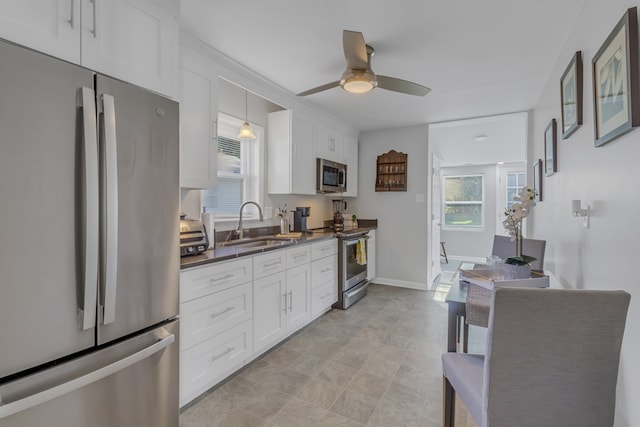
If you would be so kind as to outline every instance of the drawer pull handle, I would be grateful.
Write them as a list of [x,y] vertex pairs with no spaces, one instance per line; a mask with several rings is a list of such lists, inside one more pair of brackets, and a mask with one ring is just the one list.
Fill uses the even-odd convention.
[[295,259],[306,258],[306,253],[300,253],[302,254],[294,255],[293,258]]
[[211,317],[212,319],[222,315],[228,312],[233,310],[236,307],[230,306],[232,307],[226,307],[223,311],[216,313],[210,315],[210,319]]
[[291,313],[292,309],[292,290],[288,292],[289,296],[289,310]]
[[211,283],[213,283],[224,280],[234,277],[234,275],[232,274],[226,274],[226,275],[216,278],[212,278],[208,281]]
[[324,273],[328,272],[332,270],[332,268],[325,268],[327,269],[323,269],[319,272]]
[[211,358],[211,362],[213,362],[222,357],[228,354],[234,350],[235,350],[235,347],[230,347],[225,350],[225,351],[218,355]]
[[281,261],[279,260],[277,261],[266,264],[264,264],[264,268],[270,268],[281,264]]

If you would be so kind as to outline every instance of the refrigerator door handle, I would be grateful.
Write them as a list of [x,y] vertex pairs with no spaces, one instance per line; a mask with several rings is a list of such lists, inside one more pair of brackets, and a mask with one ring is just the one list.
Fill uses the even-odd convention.
[[102,281],[103,293],[102,297],[103,309],[103,324],[112,323],[115,319],[115,313],[117,280],[118,234],[118,182],[115,107],[114,96],[106,94],[101,94],[100,99],[102,118],[101,124],[103,128],[101,134],[101,157],[103,161],[103,193],[105,208],[104,212],[105,216],[103,240],[103,262]]
[[96,327],[96,314],[98,267],[99,231],[99,195],[97,133],[96,116],[95,93],[92,88],[82,87],[80,91],[80,102],[83,116],[84,168],[84,204],[83,208],[84,220],[84,286],[83,306],[80,310],[82,319],[82,329],[87,330]]
[[87,374],[55,386],[46,389],[9,403],[3,404],[0,403],[0,420],[14,414],[44,403],[79,389],[116,373],[159,352],[175,342],[175,335],[169,334],[141,350]]

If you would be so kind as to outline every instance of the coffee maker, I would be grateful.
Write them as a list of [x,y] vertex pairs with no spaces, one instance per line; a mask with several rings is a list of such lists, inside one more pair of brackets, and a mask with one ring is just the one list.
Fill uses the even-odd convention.
[[296,207],[296,210],[294,212],[294,219],[293,230],[297,232],[302,232],[307,231],[307,219],[310,215],[310,207]]
[[344,222],[343,213],[346,209],[347,205],[346,201],[339,199],[332,200],[334,213],[333,216],[333,229],[336,231],[344,231]]

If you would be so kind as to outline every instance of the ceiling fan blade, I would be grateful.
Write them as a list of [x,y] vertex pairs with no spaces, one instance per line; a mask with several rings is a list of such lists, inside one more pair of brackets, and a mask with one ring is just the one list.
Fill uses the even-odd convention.
[[343,47],[348,69],[366,70],[368,67],[368,58],[366,45],[362,33],[347,30],[343,30]]
[[340,85],[340,81],[334,81],[308,90],[297,94],[297,96],[305,96],[313,94],[330,89],[336,87]]
[[392,91],[413,95],[420,96],[424,96],[432,90],[425,86],[420,85],[416,83],[392,77],[377,75],[378,84],[377,87]]

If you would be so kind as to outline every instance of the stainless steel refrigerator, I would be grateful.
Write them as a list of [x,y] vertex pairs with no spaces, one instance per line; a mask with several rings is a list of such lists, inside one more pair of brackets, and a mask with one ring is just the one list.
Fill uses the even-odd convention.
[[77,427],[150,426],[178,426],[178,388],[179,172],[178,104],[134,86],[0,40],[0,427],[51,426]]

